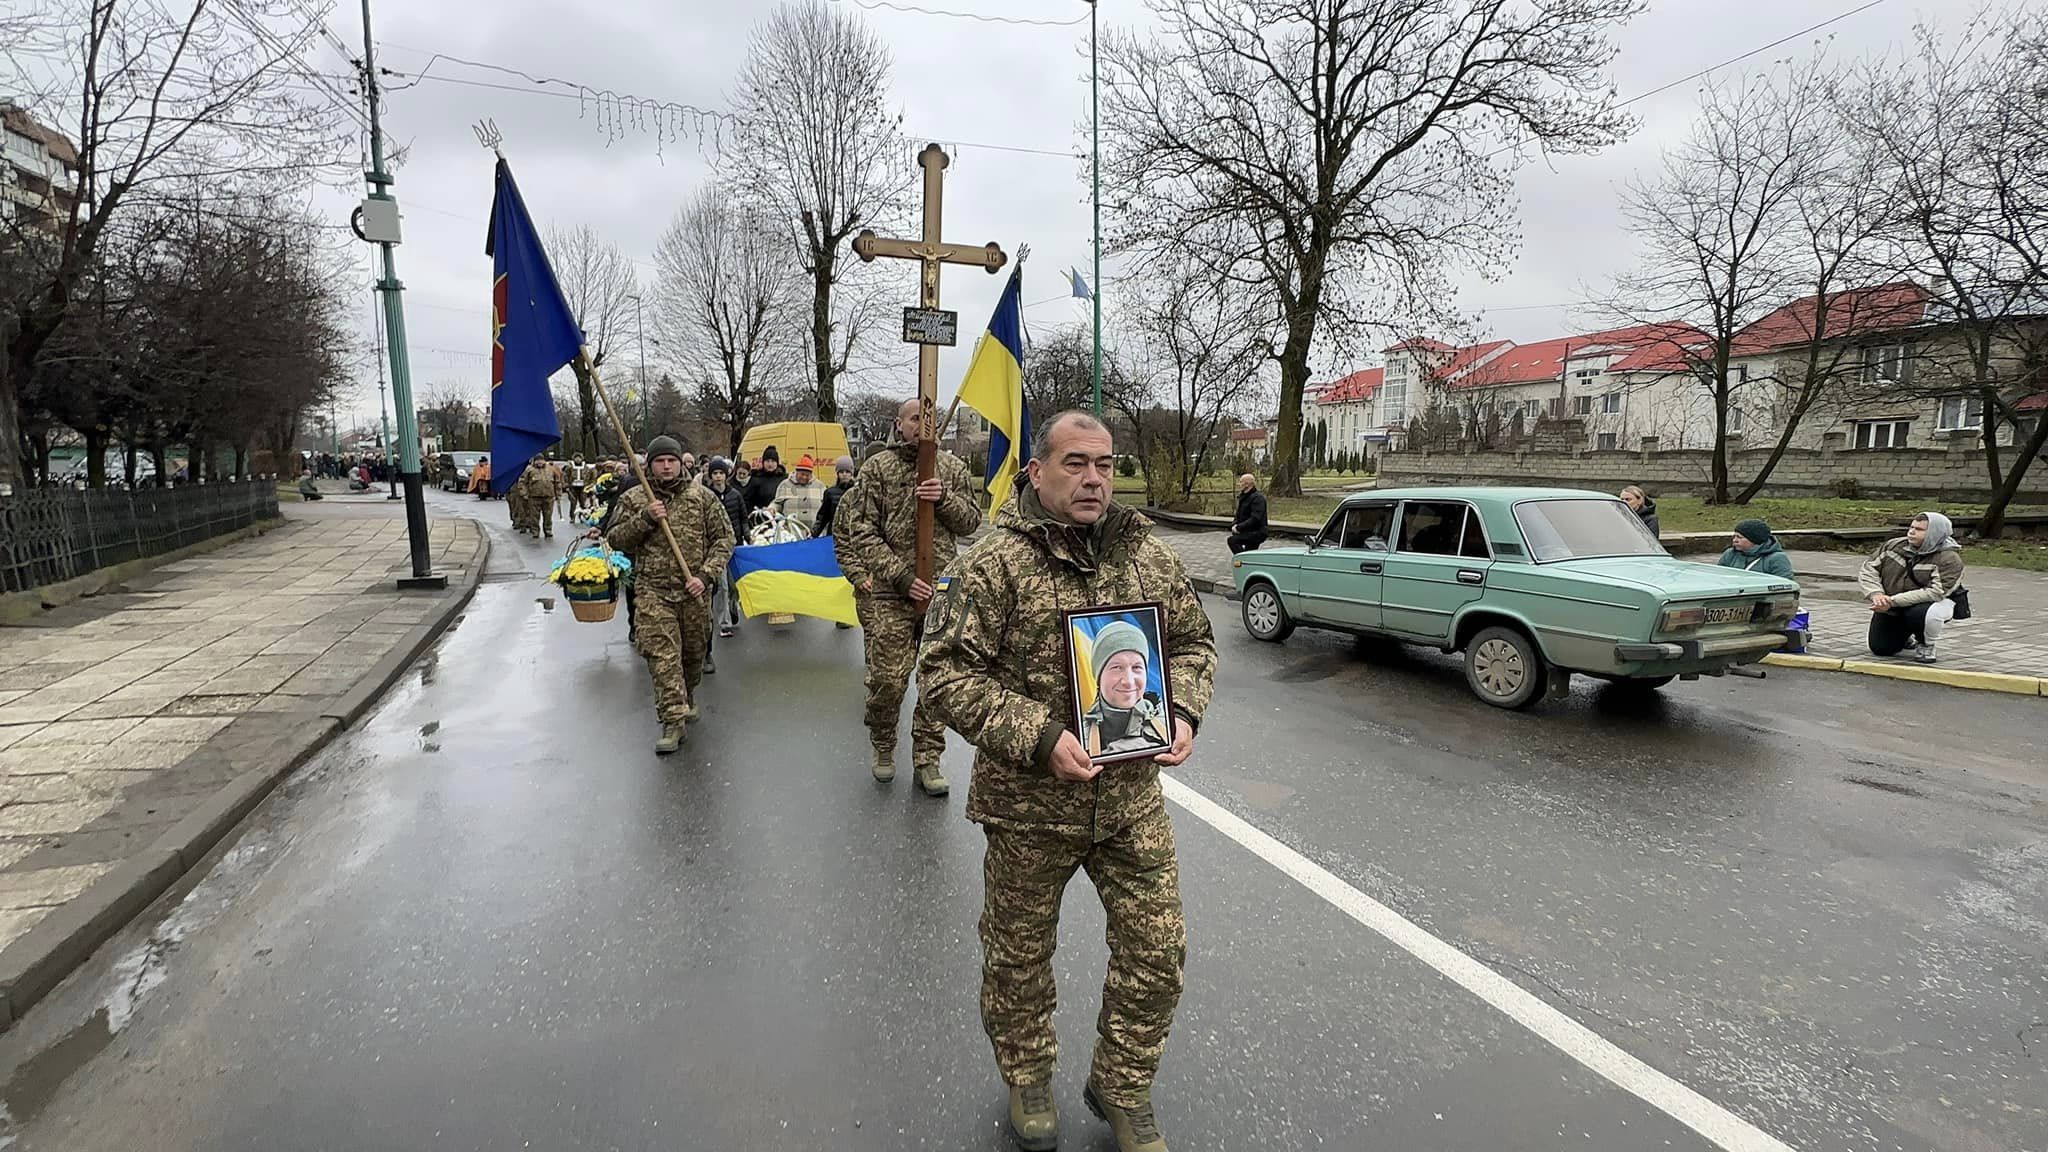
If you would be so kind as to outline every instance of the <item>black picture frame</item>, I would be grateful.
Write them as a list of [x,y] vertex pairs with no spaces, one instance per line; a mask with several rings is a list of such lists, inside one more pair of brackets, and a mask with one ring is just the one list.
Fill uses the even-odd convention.
[[[1075,734],[1092,763],[1100,765],[1154,757],[1172,748],[1174,724],[1169,659],[1165,646],[1165,608],[1159,600],[1065,610],[1061,614],[1062,641],[1069,689],[1069,730]],[[1092,687],[1099,699],[1102,694],[1093,662],[1096,635],[1111,623],[1127,625],[1145,639],[1144,663],[1146,678],[1130,708],[1121,710],[1136,716],[1126,723],[1142,731],[1105,738],[1097,700],[1084,700],[1084,691]],[[1084,648],[1092,659],[1084,674],[1080,659]],[[1117,636],[1128,639],[1128,634],[1120,629]]]

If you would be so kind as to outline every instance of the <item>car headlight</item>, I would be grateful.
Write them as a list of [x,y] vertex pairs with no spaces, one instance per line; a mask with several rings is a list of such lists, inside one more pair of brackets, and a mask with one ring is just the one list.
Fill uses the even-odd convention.
[[1699,627],[1704,623],[1706,615],[1704,605],[1680,608],[1666,608],[1660,619],[1659,626],[1660,631],[1673,631]]

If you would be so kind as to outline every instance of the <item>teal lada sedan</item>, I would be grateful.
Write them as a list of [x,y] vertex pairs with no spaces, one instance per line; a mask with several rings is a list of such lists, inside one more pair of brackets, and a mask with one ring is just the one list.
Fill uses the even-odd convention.
[[1306,546],[1259,549],[1234,557],[1234,578],[1245,628],[1255,639],[1282,642],[1298,625],[1389,638],[1463,653],[1468,685],[1482,701],[1505,708],[1526,708],[1547,690],[1562,696],[1573,672],[1649,688],[1747,665],[1801,637],[1788,628],[1800,604],[1798,585],[1783,578],[1675,559],[1622,501],[1601,493],[1568,489],[1449,487],[1365,492],[1347,498]]

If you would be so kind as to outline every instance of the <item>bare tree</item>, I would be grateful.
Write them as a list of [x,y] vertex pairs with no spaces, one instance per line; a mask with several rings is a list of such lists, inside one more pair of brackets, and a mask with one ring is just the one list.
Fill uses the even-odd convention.
[[788,345],[780,340],[793,279],[775,237],[762,220],[745,215],[726,186],[713,183],[681,208],[655,250],[660,301],[655,311],[656,328],[663,336],[665,357],[684,378],[698,383],[707,414],[728,427],[728,451],[734,452],[779,371],[789,362]]
[[1197,478],[1209,467],[1212,448],[1231,420],[1263,407],[1261,370],[1270,358],[1275,311],[1254,290],[1209,276],[1199,260],[1182,260],[1148,285],[1130,320],[1130,339],[1125,343],[1126,363],[1140,365],[1127,385],[1105,389],[1106,397],[1130,420],[1140,439],[1140,456],[1155,503],[1168,491],[1183,501],[1192,496]]
[[1711,501],[1729,502],[1728,414],[1741,383],[1730,366],[1738,340],[1749,325],[1790,300],[1801,281],[1798,245],[1792,238],[1799,221],[1799,192],[1813,179],[1822,158],[1826,104],[1810,73],[1796,72],[1774,77],[1744,77],[1706,84],[1691,135],[1664,155],[1661,172],[1649,179],[1632,181],[1623,191],[1623,208],[1639,247],[1631,271],[1617,278],[1617,296],[1607,309],[1627,322],[1670,325],[1670,335],[1656,341],[1700,388],[1712,413]]
[[1785,86],[1788,99],[1808,107],[1792,108],[1784,101],[1772,102],[1773,114],[1795,116],[1804,126],[1774,139],[1802,153],[1779,231],[1793,275],[1787,280],[1806,294],[1780,311],[1771,332],[1746,331],[1745,342],[1781,352],[1776,368],[1750,385],[1776,392],[1771,412],[1780,432],[1771,453],[1733,502],[1745,505],[1761,493],[1809,412],[1823,399],[1852,389],[1864,370],[1862,350],[1853,335],[1905,326],[1921,319],[1923,293],[1910,284],[1882,284],[1886,240],[1897,218],[1898,197],[1880,153],[1843,118],[1841,71],[1817,60],[1794,67]]
[[[590,369],[601,370],[615,351],[632,347],[639,338],[634,298],[638,290],[636,273],[630,261],[615,243],[603,241],[589,225],[550,228],[545,242],[561,288],[584,335]],[[588,370],[581,362],[571,362],[576,381],[577,443],[581,451],[595,455],[600,437],[598,403]]]
[[329,82],[307,73],[299,58],[319,22],[290,0],[198,0],[176,13],[158,5],[113,3],[109,0],[57,0],[9,27],[8,59],[16,73],[53,78],[46,90],[23,96],[25,110],[76,132],[76,178],[47,237],[9,236],[7,243],[47,243],[49,253],[26,290],[10,293],[14,316],[0,328],[7,345],[0,367],[0,486],[22,482],[19,390],[31,385],[43,350],[74,315],[74,295],[91,274],[99,245],[123,212],[149,203],[163,188],[179,192],[203,181],[228,200],[245,202],[250,192],[303,185],[310,176],[341,173],[353,158],[346,131],[357,122],[341,109],[347,98]]
[[477,419],[478,410],[460,386],[446,381],[437,381],[429,386],[423,396],[419,411],[422,432],[438,439],[446,452],[454,450],[463,442],[470,424]]
[[1509,0],[1153,0],[1159,35],[1112,34],[1104,49],[1104,177],[1118,206],[1116,246],[1154,256],[1193,248],[1218,273],[1262,286],[1276,299],[1283,329],[1274,492],[1299,493],[1301,402],[1318,339],[1340,344],[1419,320],[1448,321],[1450,270],[1497,267],[1509,252],[1511,173],[1526,148],[1575,153],[1609,145],[1630,127],[1609,86],[1610,32],[1642,7],[1637,0],[1550,0],[1533,6]]
[[1906,62],[1882,58],[1867,65],[1852,104],[1853,121],[1886,161],[1885,177],[1899,188],[1899,264],[1933,286],[1927,340],[1913,362],[1913,379],[1897,381],[1897,390],[1922,397],[1972,391],[1980,406],[1989,498],[1978,532],[1993,539],[2002,532],[2004,515],[2033,462],[2048,444],[2048,420],[2037,418],[2008,463],[1997,440],[2001,427],[2026,428],[2018,405],[2048,389],[2048,277],[2042,254],[2048,243],[2048,45],[2048,14],[2008,12],[1975,22],[1952,44],[1923,27]]
[[767,205],[792,238],[802,272],[810,281],[809,331],[819,420],[837,420],[837,383],[875,326],[873,308],[835,297],[853,262],[847,243],[861,227],[888,228],[900,210],[915,169],[900,129],[900,117],[886,103],[891,60],[887,45],[847,8],[820,0],[794,0],[784,4],[755,32],[734,98],[736,128],[723,159],[735,186],[749,201]]

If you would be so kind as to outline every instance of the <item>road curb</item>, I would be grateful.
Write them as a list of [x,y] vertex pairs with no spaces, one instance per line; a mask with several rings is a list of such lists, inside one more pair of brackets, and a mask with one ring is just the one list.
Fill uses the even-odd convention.
[[1877,661],[1774,653],[1764,656],[1764,663],[1776,666],[1813,670],[1838,671],[1973,690],[1998,692],[2026,696],[2048,696],[2048,678],[1883,662]]
[[[262,766],[240,773],[166,830],[147,849],[122,862],[0,951],[0,1032],[8,1028],[101,946],[206,857],[282,780],[311,759],[365,712],[403,673],[406,667],[454,622],[478,588],[489,553],[488,534],[477,525],[478,544],[472,552],[462,584],[430,619],[421,622],[314,723],[278,740],[278,755]],[[187,760],[224,755],[204,747]]]

